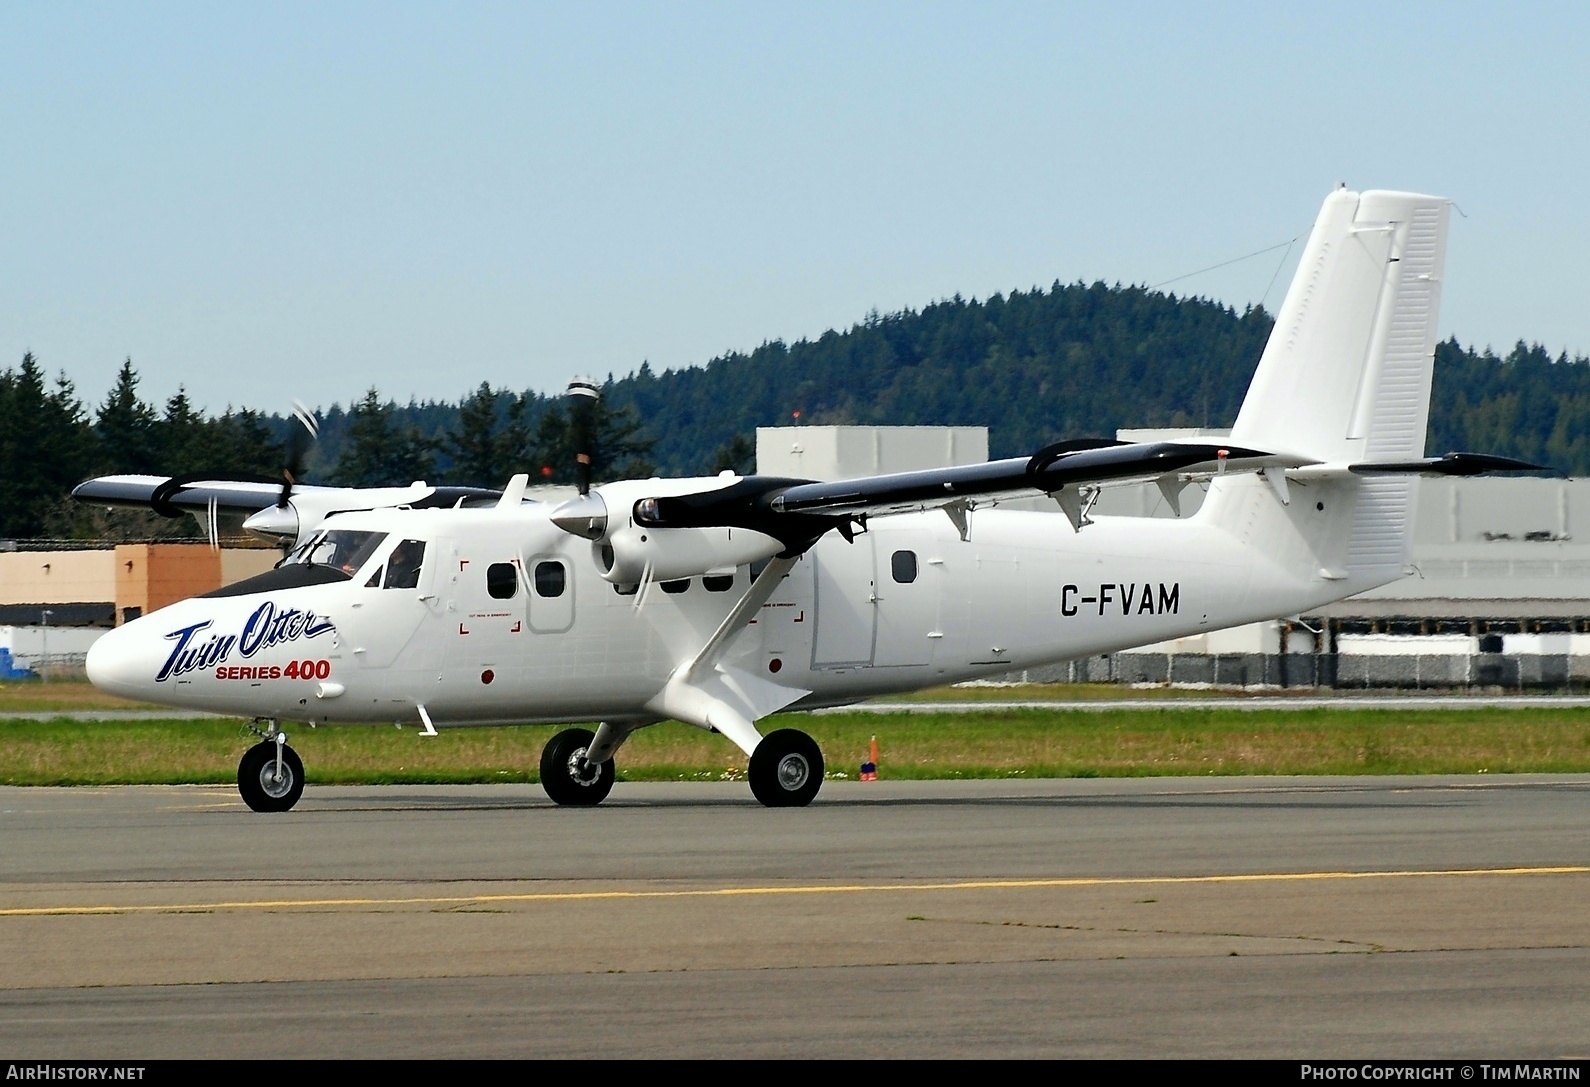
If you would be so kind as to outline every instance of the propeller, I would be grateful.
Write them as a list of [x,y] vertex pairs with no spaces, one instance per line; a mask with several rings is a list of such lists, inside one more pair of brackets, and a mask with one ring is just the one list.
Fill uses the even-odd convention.
[[589,494],[592,480],[592,465],[594,437],[593,424],[596,403],[600,397],[599,387],[590,380],[576,378],[569,383],[566,393],[570,398],[570,439],[576,454],[575,476],[578,493],[582,497]]
[[308,458],[318,442],[319,424],[313,412],[299,400],[293,400],[292,419],[299,425],[290,428],[286,444],[286,457],[282,472],[283,486],[276,505],[278,509],[287,508],[293,487],[304,474]]

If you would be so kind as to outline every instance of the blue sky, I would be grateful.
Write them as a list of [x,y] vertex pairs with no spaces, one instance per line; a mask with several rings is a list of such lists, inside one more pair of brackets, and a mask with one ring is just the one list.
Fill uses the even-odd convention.
[[[1441,329],[1479,346],[1537,339],[1553,351],[1590,352],[1586,289],[1590,5],[1260,4],[138,4],[11,3],[0,7],[0,366],[31,350],[96,403],[130,354],[153,400],[183,385],[207,408],[346,402],[373,384],[389,396],[456,398],[479,382],[555,390],[571,376],[699,364],[726,350],[816,335],[881,311],[1074,279],[1156,283],[1302,234],[1335,183],[1439,192],[1457,200]],[[1171,286],[1237,304],[1279,300],[1292,269],[1277,251]]]

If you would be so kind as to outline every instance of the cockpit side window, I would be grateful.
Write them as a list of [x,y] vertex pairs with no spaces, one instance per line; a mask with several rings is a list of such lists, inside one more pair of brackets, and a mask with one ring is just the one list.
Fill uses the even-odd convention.
[[405,539],[395,547],[388,558],[384,588],[389,589],[410,589],[417,588],[425,551],[425,542]]

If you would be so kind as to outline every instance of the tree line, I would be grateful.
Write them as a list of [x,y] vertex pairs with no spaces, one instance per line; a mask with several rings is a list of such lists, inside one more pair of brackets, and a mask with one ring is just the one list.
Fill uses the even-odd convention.
[[[1273,323],[1269,313],[1132,287],[1056,283],[1052,287],[976,300],[953,297],[918,310],[870,316],[846,331],[719,356],[705,365],[655,373],[648,364],[605,383],[590,437],[596,478],[754,470],[754,428],[801,423],[986,425],[993,456],[1018,455],[1061,437],[1110,436],[1121,426],[1230,426]],[[65,499],[72,485],[91,475],[125,471],[164,475],[195,472],[279,476],[291,418],[244,408],[206,415],[180,389],[160,407],[142,401],[132,360],[125,362],[104,402],[91,410],[63,375],[51,381],[31,353],[18,368],[0,371],[0,538],[192,531],[191,524],[114,523]],[[497,487],[519,471],[539,482],[571,483],[577,442],[561,397],[481,385],[457,402],[392,402],[372,387],[346,407],[334,405],[321,414],[321,439],[307,481],[361,486],[404,484],[416,480]],[[1431,455],[1462,449],[1522,457],[1577,475],[1590,471],[1590,360],[1520,343],[1502,357],[1448,340],[1437,347],[1428,447]]]
[[[70,488],[89,476],[112,474],[185,475],[212,474],[219,478],[282,478],[293,419],[230,407],[213,417],[195,408],[182,388],[159,409],[138,396],[139,376],[130,359],[123,364],[105,401],[90,411],[64,374],[49,382],[36,356],[28,353],[17,368],[0,371],[0,538],[140,538],[192,534],[192,522],[122,511],[111,514],[70,500]],[[429,406],[441,422],[424,428],[413,417],[424,412],[417,404],[404,411],[372,389],[346,409],[335,405],[321,425],[333,437],[333,449],[312,452],[306,481],[353,486],[399,485],[417,480],[499,487],[514,473],[529,472],[540,483],[572,483],[577,444],[589,445],[599,479],[649,474],[655,469],[645,456],[650,447],[632,408],[599,403],[586,438],[575,434],[563,405],[532,393],[512,393],[483,384],[457,405]]]

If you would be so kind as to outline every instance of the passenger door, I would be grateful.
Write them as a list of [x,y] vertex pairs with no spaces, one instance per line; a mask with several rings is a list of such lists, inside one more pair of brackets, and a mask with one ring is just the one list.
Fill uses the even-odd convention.
[[869,536],[863,535],[849,543],[836,535],[829,535],[813,548],[815,589],[814,594],[815,628],[813,647],[813,668],[863,666],[872,664],[877,615],[874,590],[873,549]]

